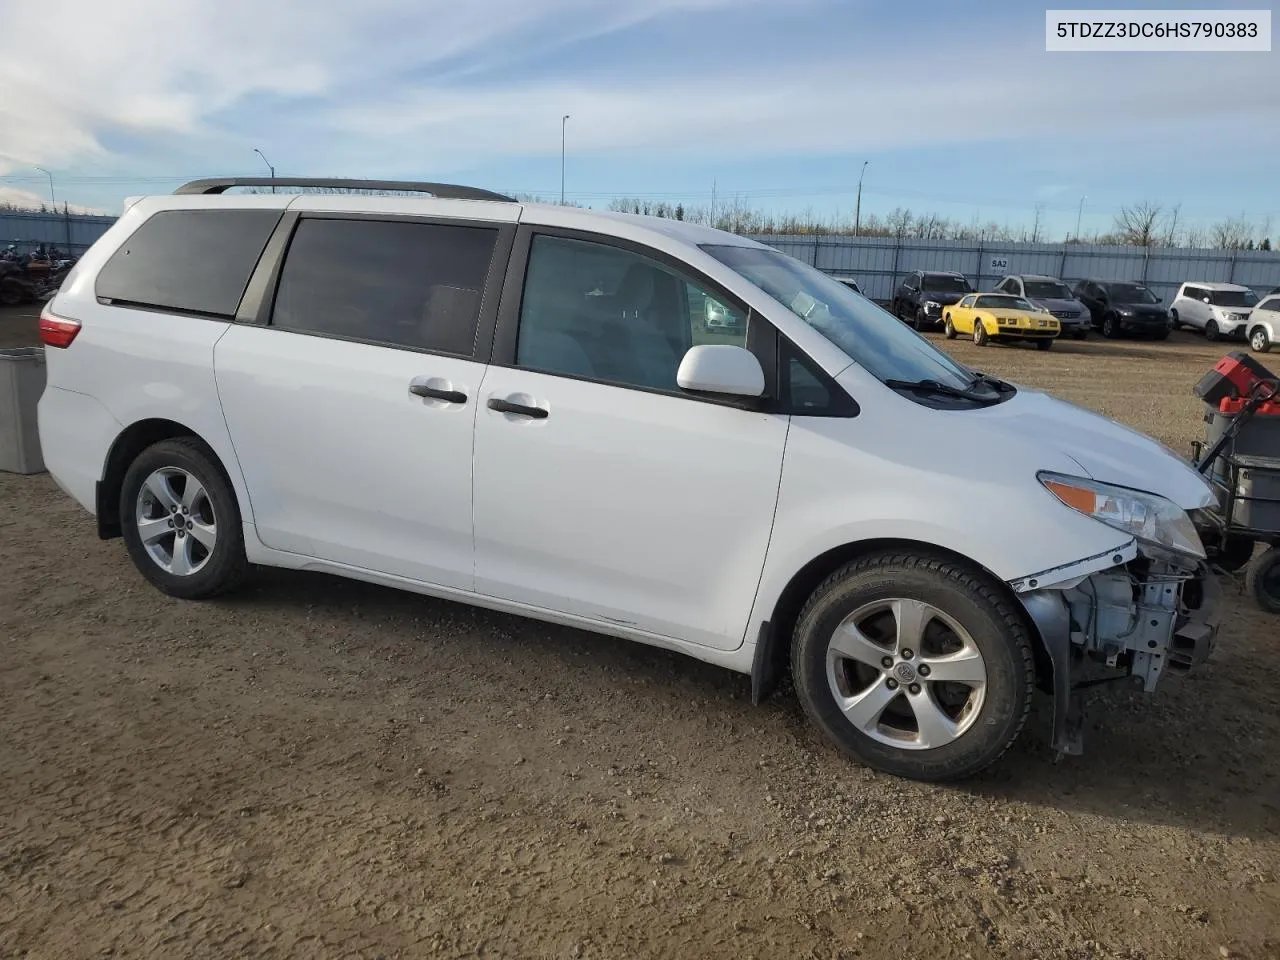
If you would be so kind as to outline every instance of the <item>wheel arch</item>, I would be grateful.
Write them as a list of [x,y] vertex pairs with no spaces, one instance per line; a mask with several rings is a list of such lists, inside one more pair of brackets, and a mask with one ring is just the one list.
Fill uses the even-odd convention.
[[1037,683],[1042,689],[1052,689],[1053,661],[1039,627],[1007,582],[979,562],[954,550],[927,541],[898,538],[877,538],[846,543],[827,550],[801,567],[784,586],[767,618],[761,623],[751,673],[753,702],[758,704],[774,692],[789,669],[791,649],[798,615],[813,590],[839,568],[867,554],[888,550],[910,550],[933,555],[968,566],[986,576],[1003,592],[1013,608],[1018,611],[1032,639]]
[[208,441],[195,430],[177,421],[163,418],[148,418],[131,423],[114,440],[108,452],[95,492],[98,535],[100,539],[112,539],[121,536],[121,519],[119,515],[119,499],[125,475],[130,465],[143,450],[161,441],[183,437],[193,438],[202,442],[223,474],[233,495],[237,495],[226,466]]

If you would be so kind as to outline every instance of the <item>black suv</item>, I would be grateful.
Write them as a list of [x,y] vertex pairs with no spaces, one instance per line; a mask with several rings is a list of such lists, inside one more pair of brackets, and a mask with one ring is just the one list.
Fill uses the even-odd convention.
[[1105,337],[1114,338],[1127,332],[1162,340],[1167,338],[1171,328],[1168,310],[1154,293],[1142,283],[1134,281],[1116,281],[1087,279],[1078,282],[1073,291],[1076,298],[1089,308],[1094,329],[1100,329]]
[[963,274],[951,271],[916,271],[907,274],[893,295],[891,310],[895,316],[906,321],[917,330],[940,325],[942,321],[942,308],[956,303],[965,295],[974,291]]

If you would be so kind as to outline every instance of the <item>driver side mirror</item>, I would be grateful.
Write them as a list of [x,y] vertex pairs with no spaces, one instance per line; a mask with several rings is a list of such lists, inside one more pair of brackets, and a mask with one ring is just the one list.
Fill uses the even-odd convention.
[[760,397],[764,394],[765,384],[763,370],[756,356],[744,347],[725,344],[693,346],[684,355],[677,372],[677,384],[683,390],[744,397]]

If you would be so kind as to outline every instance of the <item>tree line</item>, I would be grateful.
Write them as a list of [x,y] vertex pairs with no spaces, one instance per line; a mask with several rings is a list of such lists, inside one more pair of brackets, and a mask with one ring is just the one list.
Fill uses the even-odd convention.
[[1077,236],[1072,230],[1060,240],[1051,236],[1045,226],[1041,209],[1037,207],[1031,225],[1013,226],[995,221],[964,221],[899,207],[885,215],[867,214],[856,221],[846,213],[820,216],[811,208],[799,213],[770,213],[748,207],[735,200],[718,205],[688,206],[661,200],[618,198],[608,203],[608,210],[684,220],[739,234],[839,236],[855,235],[901,239],[1068,243],[1247,250],[1272,250],[1270,217],[1256,222],[1244,215],[1225,218],[1208,227],[1184,222],[1181,216],[1181,204],[1167,207],[1149,200],[1120,208],[1109,230],[1095,230]]

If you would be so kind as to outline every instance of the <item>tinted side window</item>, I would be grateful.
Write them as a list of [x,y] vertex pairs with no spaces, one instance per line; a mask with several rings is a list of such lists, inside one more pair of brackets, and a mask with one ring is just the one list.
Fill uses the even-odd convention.
[[1194,299],[1202,299],[1205,295],[1203,291],[1198,288],[1189,286],[1184,289],[1183,297],[1187,298]]
[[676,373],[685,353],[692,345],[711,344],[747,345],[747,318],[741,311],[651,259],[604,244],[543,235],[533,237],[520,315],[516,364],[529,369],[655,389],[677,390]]
[[298,223],[282,268],[271,320],[273,326],[304,332],[470,356],[474,353],[477,321],[497,236],[497,229],[423,222],[303,218]]
[[1280,311],[1280,297],[1275,297],[1264,300],[1257,309],[1265,311]]
[[96,280],[95,296],[117,302],[220,317],[233,317],[251,274],[282,211],[246,209],[161,210],[145,221],[106,262]]

